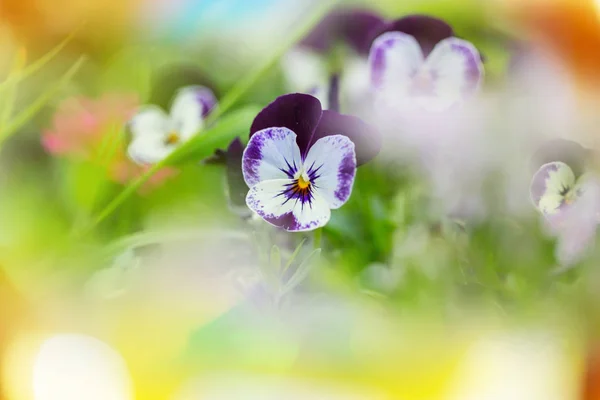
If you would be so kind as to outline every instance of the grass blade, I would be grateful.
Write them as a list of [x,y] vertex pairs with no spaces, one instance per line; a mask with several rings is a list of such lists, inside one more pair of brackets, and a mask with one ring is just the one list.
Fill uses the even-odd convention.
[[38,97],[29,107],[18,114],[10,122],[0,133],[0,144],[20,129],[32,118],[68,83],[81,67],[85,61],[85,57],[81,56],[65,74],[60,78],[58,82]]
[[8,88],[38,71],[59,54],[74,37],[79,29],[77,29],[69,35],[65,39],[43,56],[28,66],[24,68],[18,73],[10,75],[4,82],[0,82],[0,93]]

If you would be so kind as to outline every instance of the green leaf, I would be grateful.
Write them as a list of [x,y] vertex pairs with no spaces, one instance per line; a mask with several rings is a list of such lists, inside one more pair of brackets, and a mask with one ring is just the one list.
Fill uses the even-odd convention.
[[302,262],[295,273],[290,279],[284,286],[281,292],[281,296],[282,296],[288,293],[305,280],[315,264],[316,264],[320,257],[321,249],[316,249]]
[[85,57],[81,56],[72,66],[59,80],[55,85],[53,85],[43,93],[27,108],[15,116],[5,128],[0,131],[0,143],[1,143],[19,130],[43,108],[73,77],[81,67],[85,61]]
[[304,245],[307,240],[307,238],[303,238],[302,240],[290,257],[288,261],[284,267],[281,273],[283,275],[291,266],[297,257],[300,251]]
[[253,120],[260,111],[260,107],[256,106],[249,106],[232,112],[222,118],[211,128],[205,132],[198,135],[180,147],[167,159],[166,164],[171,165],[182,164],[189,161],[199,161],[211,156],[219,148],[226,148],[232,140],[239,136],[246,137],[249,135],[249,130]]

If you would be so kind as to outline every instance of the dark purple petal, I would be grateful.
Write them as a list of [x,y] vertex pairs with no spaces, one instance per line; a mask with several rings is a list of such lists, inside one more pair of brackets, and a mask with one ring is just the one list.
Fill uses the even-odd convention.
[[251,138],[255,133],[264,129],[276,127],[285,127],[296,133],[297,137],[296,141],[303,156],[307,153],[314,132],[321,118],[322,112],[321,103],[315,97],[305,94],[288,94],[278,98],[259,113],[252,124],[250,132]]
[[354,143],[358,167],[374,158],[379,152],[381,148],[382,142],[381,136],[375,128],[356,117],[343,115],[333,111],[325,110],[314,135],[311,145],[323,137],[340,134],[346,136]]
[[453,28],[442,20],[434,17],[422,15],[412,15],[391,22],[386,24],[379,29],[373,39],[387,32],[401,32],[414,36],[421,47],[424,55],[428,56],[438,42],[444,39],[454,36]]
[[340,43],[345,43],[358,53],[365,56],[368,52],[375,33],[384,25],[383,19],[377,14],[366,10],[346,9],[344,10],[337,10],[327,15],[307,36],[300,44],[313,50],[322,53],[327,53],[331,51],[333,47]]
[[568,165],[573,171],[576,177],[583,174],[587,163],[591,156],[591,150],[587,149],[575,142],[563,139],[555,139],[546,142],[537,150],[532,158],[531,168],[535,171],[545,164],[556,161],[562,162]]

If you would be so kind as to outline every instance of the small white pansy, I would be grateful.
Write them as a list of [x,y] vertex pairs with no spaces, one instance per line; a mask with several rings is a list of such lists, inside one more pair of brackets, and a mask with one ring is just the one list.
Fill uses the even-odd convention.
[[172,153],[179,146],[199,133],[204,126],[204,121],[209,112],[215,107],[216,101],[211,89],[200,86],[191,86],[180,89],[175,97],[169,114],[165,113],[162,109],[156,106],[147,106],[143,108],[130,120],[129,125],[132,136],[131,142],[128,148],[128,155],[135,162],[142,165],[153,164],[162,160]]

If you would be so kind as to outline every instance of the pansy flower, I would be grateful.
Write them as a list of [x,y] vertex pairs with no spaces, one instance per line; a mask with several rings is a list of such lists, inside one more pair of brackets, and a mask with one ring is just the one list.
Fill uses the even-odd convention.
[[594,240],[599,221],[600,205],[600,183],[594,177],[585,174],[578,177],[570,166],[560,161],[555,161],[543,165],[535,174],[531,183],[530,192],[532,201],[545,218],[552,234],[558,238],[557,251],[557,258],[562,265],[570,265],[578,261]]
[[451,27],[443,21],[433,17],[414,15],[389,23],[380,30],[371,48],[369,58],[371,84],[377,95],[378,104],[382,102],[386,107],[403,110],[416,108],[428,111],[440,111],[445,110],[459,103],[475,93],[479,88],[484,75],[484,70],[481,56],[475,46],[467,41],[456,37]]
[[290,89],[300,91],[315,96],[321,101],[323,108],[338,111],[340,107],[340,95],[347,102],[354,103],[364,97],[369,89],[367,56],[373,39],[373,33],[384,24],[383,19],[378,15],[370,11],[359,9],[338,9],[325,16],[303,40],[282,58],[282,68]]
[[166,114],[161,108],[154,106],[146,106],[139,110],[129,123],[132,139],[128,149],[128,153],[131,159],[137,163],[143,165],[154,164],[164,159],[183,143],[187,141],[199,133],[204,126],[206,118],[216,105],[216,100],[212,90],[202,86],[191,86],[180,89],[173,100],[170,113]]
[[381,145],[379,136],[371,127],[355,117],[345,116],[332,111],[323,111],[320,102],[313,96],[302,94],[290,94],[278,98],[257,115],[251,127],[250,140],[242,156],[242,169],[245,182],[250,188],[246,200],[248,207],[267,222],[288,231],[309,231],[323,226],[330,220],[331,210],[341,207],[350,197],[357,167],[371,159],[378,153]]

